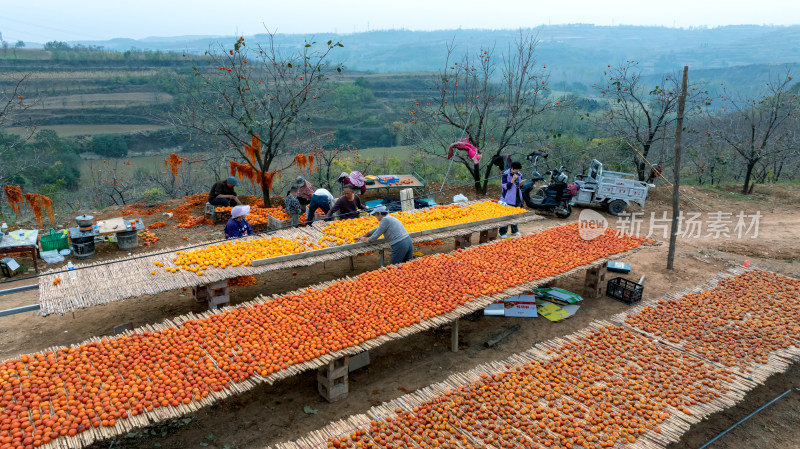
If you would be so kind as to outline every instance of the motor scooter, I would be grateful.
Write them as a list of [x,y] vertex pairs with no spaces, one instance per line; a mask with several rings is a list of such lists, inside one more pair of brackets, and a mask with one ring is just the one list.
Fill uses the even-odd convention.
[[[571,215],[572,209],[571,203],[573,196],[568,187],[566,169],[563,165],[558,169],[549,169],[543,177],[538,171],[538,162],[540,158],[546,160],[548,153],[538,150],[530,154],[525,158],[533,163],[533,170],[530,179],[521,186],[523,200],[528,208],[553,214],[559,218],[567,218]],[[537,188],[536,183],[543,181],[549,176],[549,184]]]

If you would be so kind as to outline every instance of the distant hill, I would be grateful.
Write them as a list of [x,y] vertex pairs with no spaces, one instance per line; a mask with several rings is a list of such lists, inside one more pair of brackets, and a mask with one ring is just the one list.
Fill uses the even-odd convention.
[[[551,70],[553,81],[590,85],[598,79],[604,67],[629,60],[637,60],[648,73],[663,73],[678,69],[686,64],[693,70],[723,68],[750,65],[800,63],[800,26],[777,27],[749,25],[684,29],[636,26],[596,26],[584,24],[543,26],[532,29],[541,39],[539,60]],[[345,46],[337,55],[349,69],[383,73],[433,71],[440,69],[447,42],[454,41],[460,50],[477,50],[480,46],[495,45],[498,50],[506,49],[518,34],[519,30],[473,30],[411,31],[402,29],[348,34],[278,35],[280,45],[297,45],[307,38],[340,40]],[[74,41],[71,45],[99,46],[109,50],[126,51],[130,49],[199,54],[220,43],[229,47],[234,40],[233,36],[180,36],[176,37],[150,37],[137,40],[120,38],[107,41]],[[251,41],[264,42],[265,35],[245,36]]]
[[[29,117],[64,136],[164,131],[159,117],[184,99],[176,80],[191,74],[191,59],[197,60],[211,45],[230,47],[234,37],[206,36],[181,36],[70,42],[67,50],[44,51],[31,45],[14,52],[0,52],[0,66],[5,74],[30,73],[29,95],[42,98],[40,105],[29,112]],[[646,84],[656,84],[664,73],[678,70],[685,64],[690,65],[690,80],[706,82],[713,98],[723,82],[730,91],[746,96],[754,95],[770,78],[775,79],[790,67],[797,78],[800,68],[800,26],[784,27],[742,26],[707,29],[679,29],[656,27],[570,25],[537,27],[540,40],[538,59],[550,72],[553,95],[572,93],[580,97],[594,97],[597,93],[591,86],[600,81],[608,67],[628,60],[637,60],[644,71]],[[487,45],[494,45],[497,52],[502,54],[519,34],[519,30],[459,30],[424,32],[393,30],[353,34],[315,36],[315,40],[339,39],[345,46],[334,53],[347,67],[340,82],[352,83],[361,76],[369,92],[362,103],[336,106],[351,113],[315,118],[315,125],[325,129],[337,130],[342,141],[354,141],[360,146],[392,146],[395,133],[393,122],[405,122],[414,99],[428,94],[434,74],[443,64],[447,42],[455,42],[458,51],[477,51]],[[278,35],[279,46],[299,47],[307,36]],[[249,43],[266,41],[266,35],[246,37]],[[13,76],[0,79],[0,90],[13,80]],[[177,143],[166,138],[169,147]]]

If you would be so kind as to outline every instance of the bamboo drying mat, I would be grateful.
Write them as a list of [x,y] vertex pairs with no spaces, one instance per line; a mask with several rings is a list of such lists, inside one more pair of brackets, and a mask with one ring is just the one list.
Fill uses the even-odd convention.
[[[458,396],[465,389],[480,389],[482,378],[503,373],[524,372],[528,364],[545,364],[560,356],[552,353],[568,342],[579,342],[589,336],[614,327],[613,323],[597,320],[585,328],[569,335],[540,343],[525,352],[513,355],[506,360],[485,363],[469,371],[455,374],[440,382],[372,408],[364,414],[360,414],[332,423],[320,430],[313,431],[293,442],[275,444],[269,449],[319,449],[327,447],[327,439],[348,436],[356,430],[370,429],[373,421],[382,421],[408,413],[415,414],[420,406],[435,400],[447,400],[446,395]],[[732,406],[743,398],[747,391],[756,386],[755,382],[742,379],[727,372],[731,381],[726,383],[721,391],[710,386],[706,387],[708,391],[719,396],[709,402],[685,407],[691,415],[670,406],[663,408],[671,415],[659,424],[661,434],[650,428],[632,443],[619,441],[614,447],[644,449],[663,448],[679,439],[691,426],[711,414]],[[455,419],[449,432],[457,431],[457,440],[466,439],[472,447],[486,447],[486,443],[466,430],[461,431],[462,417],[456,409],[451,412],[450,417]],[[637,339],[649,349],[656,349],[678,357],[683,361],[694,363],[694,359],[671,348],[647,339],[636,332],[630,332],[630,337]],[[606,380],[620,380],[624,376],[620,369],[631,367],[645,369],[632,357],[625,357],[626,348],[620,348],[622,362],[617,365],[613,374]],[[535,403],[557,413],[552,409],[561,405],[566,400],[582,403],[580,397],[563,394],[551,404],[541,398]],[[587,388],[580,387],[566,377],[561,383],[563,390],[587,392]],[[479,420],[472,428],[483,426],[481,430],[489,430],[489,436],[501,437],[490,429],[496,420]],[[605,382],[598,382],[585,387],[603,386]],[[382,446],[370,437],[366,441]],[[585,421],[577,420],[589,430]],[[716,368],[707,364],[708,369]],[[525,434],[525,428],[520,433]]]
[[[746,268],[737,265],[724,272],[718,273],[712,278],[703,284],[667,294],[661,299],[653,299],[644,301],[639,305],[611,317],[612,322],[657,340],[678,350],[703,360],[707,363],[726,368],[732,370],[735,374],[762,384],[771,375],[784,372],[795,362],[800,359],[800,341],[794,340],[795,345],[770,353],[766,364],[753,362],[745,366],[751,372],[744,372],[708,359],[704,356],[692,351],[688,351],[684,348],[685,340],[675,343],[668,341],[662,337],[632,325],[627,324],[625,320],[630,317],[649,307],[658,307],[660,301],[680,301],[686,296],[716,287],[724,279],[738,276],[751,271],[764,271],[754,267]],[[780,276],[776,273],[767,272]]]
[[[346,355],[352,355],[378,347],[390,341],[402,338],[447,324],[463,316],[484,308],[490,304],[528,291],[555,280],[601,265],[607,261],[631,255],[646,247],[659,245],[659,242],[645,244],[627,251],[599,258],[589,264],[578,266],[558,275],[542,278],[509,288],[498,294],[481,296],[447,313],[423,321],[350,347],[290,366],[267,376],[255,374],[248,378],[238,382],[228,381],[229,388],[216,392],[210,391],[208,396],[200,400],[176,406],[162,407],[134,416],[117,420],[116,426],[92,428],[71,437],[65,436],[57,438],[42,447],[47,449],[84,447],[96,441],[115,437],[127,433],[136,428],[169,419],[181,417],[226,398],[244,393],[262,383],[270,384],[283,379],[294,376],[304,371],[318,368]],[[224,309],[196,314],[192,313],[166,320],[162,323],[144,326],[124,333],[124,336],[147,332],[153,333],[165,331],[171,327],[179,327],[183,322],[207,318],[213,315],[226,313]],[[269,302],[278,296],[300,294],[304,289],[283,294],[257,298],[237,307],[248,307]],[[309,288],[320,289],[341,281],[339,280],[318,284]],[[71,347],[76,347],[87,343],[98,342],[102,338],[94,337]],[[56,352],[63,347],[52,347],[44,350]],[[498,242],[490,242],[478,246],[491,245]]]
[[[64,314],[79,309],[146,295],[152,295],[167,291],[203,285],[236,277],[262,274],[267,272],[304,266],[351,257],[364,252],[375,251],[390,248],[384,240],[365,246],[356,251],[348,250],[315,255],[315,251],[302,252],[302,257],[288,261],[257,266],[244,266],[220,268],[210,267],[200,276],[193,272],[182,270],[175,273],[166,272],[165,267],[175,267],[172,254],[164,254],[165,251],[175,252],[188,249],[185,247],[159,251],[155,254],[134,259],[119,258],[94,266],[90,264],[77,265],[76,280],[71,280],[63,273],[56,275],[45,272],[39,279],[39,315]],[[421,235],[410,234],[414,243],[448,238],[471,232],[478,232],[511,223],[523,223],[542,219],[543,217],[530,213],[519,216],[509,215],[506,220],[483,225],[463,224],[459,229]],[[306,237],[316,241],[325,235],[321,230],[324,224],[316,222],[313,226],[279,230],[265,237],[280,237],[290,239]],[[57,286],[52,282],[57,276],[63,280]],[[266,238],[262,236],[247,237],[242,240]],[[465,207],[478,202],[459,203]],[[164,267],[155,266],[156,261],[163,263]]]

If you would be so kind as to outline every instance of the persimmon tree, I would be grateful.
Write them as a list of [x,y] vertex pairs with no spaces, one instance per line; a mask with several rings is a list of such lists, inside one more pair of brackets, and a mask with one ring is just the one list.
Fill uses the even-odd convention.
[[[21,151],[26,143],[32,140],[36,133],[38,126],[24,113],[38,104],[38,99],[26,97],[27,85],[32,74],[15,75],[0,75],[0,185],[10,184],[16,176],[38,163],[38,152]],[[5,129],[9,127],[15,127],[23,130],[21,134],[15,134],[7,133]]]
[[[791,72],[787,70],[784,74],[766,82],[758,95],[746,98],[734,93],[723,92],[720,96],[724,109],[709,117],[715,125],[708,132],[730,149],[744,164],[744,179],[742,189],[743,194],[752,193],[754,172],[760,165],[766,167],[787,155],[796,154],[798,118],[798,94],[800,83],[793,86]],[[766,179],[769,169],[764,167],[762,181]]]
[[181,156],[175,153],[171,153],[164,161],[164,170],[151,177],[152,182],[158,186],[170,198],[176,198],[197,193],[198,187],[201,186],[206,174],[205,165],[215,158],[210,158],[208,154],[188,154]]
[[539,115],[556,106],[556,102],[546,98],[548,75],[545,67],[536,61],[538,39],[534,34],[522,33],[505,51],[498,51],[492,46],[457,56],[454,41],[448,44],[443,68],[435,76],[430,97],[417,99],[411,111],[412,135],[416,146],[426,153],[446,159],[449,144],[467,137],[482,155],[478,165],[462,151],[456,151],[453,157],[467,169],[474,184],[476,193],[485,194],[492,169],[492,158],[519,146]]
[[[648,161],[657,144],[673,137],[675,133],[673,129],[677,116],[678,98],[680,94],[680,78],[675,74],[662,76],[654,83],[642,76],[642,72],[637,62],[629,61],[618,66],[609,65],[603,76],[603,82],[593,86],[607,102],[607,107],[596,115],[596,124],[613,136],[622,139],[629,150],[639,180],[645,180],[651,171]],[[703,100],[706,92],[695,83],[688,86],[686,105],[687,119],[700,112],[697,108]]]
[[360,171],[369,173],[373,166],[372,161],[362,159],[360,153],[354,145],[337,143],[334,132],[315,133],[307,143],[308,153],[314,156],[312,163],[307,167],[314,186],[323,187],[335,193],[333,187],[339,175],[343,171],[349,172],[352,167],[357,167]]
[[238,38],[230,48],[219,46],[205,52],[205,65],[199,65],[193,57],[192,76],[179,80],[186,99],[179,113],[172,116],[170,122],[181,128],[226,142],[235,151],[237,163],[249,166],[255,183],[260,186],[266,204],[268,205],[272,180],[276,174],[291,166],[292,160],[286,157],[290,152],[287,138],[302,132],[310,124],[312,117],[322,106],[322,97],[329,87],[328,80],[343,69],[343,65],[327,63],[333,51],[342,46],[340,42],[328,41],[324,44],[309,40],[295,48],[277,44],[275,33],[267,32],[267,43],[246,42],[243,37]]
[[130,168],[130,161],[126,161],[122,163],[115,161],[104,160],[97,167],[92,163],[90,163],[90,179],[95,199],[92,203],[96,206],[104,206],[107,204],[124,205],[130,202],[131,198],[136,196],[136,183],[133,178],[133,174]]

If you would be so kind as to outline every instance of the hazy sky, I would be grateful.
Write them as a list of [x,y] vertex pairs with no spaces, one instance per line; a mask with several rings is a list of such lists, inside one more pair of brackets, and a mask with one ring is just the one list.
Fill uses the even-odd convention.
[[170,0],[103,0],[0,0],[0,32],[5,40],[13,43],[19,40],[42,43],[53,40],[104,40],[116,37],[139,38],[153,36],[253,34],[263,32],[266,26],[279,32],[308,34],[330,32],[347,33],[400,28],[415,30],[470,28],[492,29],[530,27],[543,24],[590,23],[601,25],[623,24],[685,27],[705,25],[712,27],[733,24],[766,24],[783,25],[800,24],[800,0],[723,1],[699,0],[628,1],[614,0],[498,0],[494,1],[462,0],[329,0],[324,2],[315,0],[239,0],[235,2]]

